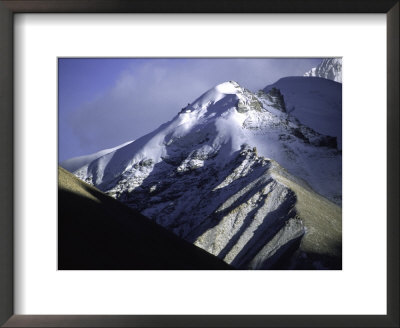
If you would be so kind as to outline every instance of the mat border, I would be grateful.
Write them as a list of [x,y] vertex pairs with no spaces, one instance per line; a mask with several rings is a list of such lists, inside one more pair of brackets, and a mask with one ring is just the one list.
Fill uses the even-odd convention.
[[[399,93],[399,0],[394,0],[206,0],[200,1],[166,0],[57,0],[30,0],[26,1],[12,0],[0,0],[0,148],[2,152],[0,159],[0,323],[5,327],[399,327],[399,204]],[[288,316],[272,315],[233,316],[227,315],[115,315],[14,315],[13,298],[13,180],[14,171],[13,158],[14,154],[13,75],[13,21],[15,13],[385,13],[387,17],[387,240],[387,315],[368,315],[364,316],[348,315],[299,315]]]

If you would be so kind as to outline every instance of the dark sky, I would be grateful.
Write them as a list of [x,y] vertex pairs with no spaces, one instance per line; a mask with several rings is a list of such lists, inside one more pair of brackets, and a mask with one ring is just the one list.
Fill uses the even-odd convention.
[[303,59],[189,59],[179,58],[175,59],[101,58],[60,58],[58,64],[58,74],[59,90],[58,97],[59,131],[59,161],[74,157],[89,154],[107,148],[113,147],[146,134],[172,118],[183,107],[217,84],[231,80],[237,81],[241,86],[254,91],[261,89],[282,77],[302,75],[322,60],[317,58]]

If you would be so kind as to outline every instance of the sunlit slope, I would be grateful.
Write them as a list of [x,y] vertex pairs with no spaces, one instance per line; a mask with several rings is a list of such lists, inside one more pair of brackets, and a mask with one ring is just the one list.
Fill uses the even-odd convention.
[[89,185],[81,181],[59,166],[58,217],[58,269],[65,269],[205,269],[230,269],[228,265],[221,260],[209,254],[203,250],[185,241],[133,210]]
[[[275,171],[272,175],[278,181],[293,191],[297,199],[295,207],[298,216],[303,222],[306,232],[301,240],[299,248],[294,254],[291,260],[293,265],[299,264],[299,268],[309,268],[310,265],[314,267],[340,269],[342,265],[342,212],[340,207],[316,193],[305,185],[302,180],[297,180],[284,169],[277,166]],[[290,266],[290,263],[286,263],[285,266]]]
[[[214,202],[216,210],[211,213],[206,212],[200,204],[192,210],[197,216],[196,222],[202,222],[197,227],[189,222],[191,233],[185,238],[198,246],[219,257],[228,263],[239,269],[340,269],[342,256],[342,229],[341,208],[313,191],[306,182],[291,175],[275,161],[259,157],[250,150],[244,150],[239,156],[244,161],[216,187],[203,193],[211,196],[205,200],[211,206]],[[243,169],[252,171],[247,173]]]

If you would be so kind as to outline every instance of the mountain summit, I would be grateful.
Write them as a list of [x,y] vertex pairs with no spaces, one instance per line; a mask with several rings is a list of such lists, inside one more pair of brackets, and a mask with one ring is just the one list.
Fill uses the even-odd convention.
[[[276,86],[268,87],[254,94],[232,80],[216,86],[180,110],[173,119],[147,135],[97,158],[74,171],[75,175],[135,209],[179,236],[217,256],[237,268],[270,268],[283,266],[293,268],[338,268],[341,256],[341,222],[340,207],[336,205],[341,203],[341,154],[337,144],[337,137],[323,134],[308,126],[290,113],[297,111],[285,100],[290,98],[290,88],[283,91]],[[303,101],[316,102],[314,92],[304,92]],[[334,87],[322,83],[321,90],[328,88],[341,100],[341,93]]]

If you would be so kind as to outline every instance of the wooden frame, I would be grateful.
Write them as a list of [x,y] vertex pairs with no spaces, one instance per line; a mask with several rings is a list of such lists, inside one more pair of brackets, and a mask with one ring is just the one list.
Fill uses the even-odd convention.
[[[203,1],[157,0],[100,0],[84,1],[62,0],[58,1],[46,0],[33,1],[3,0],[0,4],[0,146],[2,152],[0,159],[0,323],[7,327],[128,327],[162,327],[166,326],[181,327],[195,327],[199,326],[216,327],[228,326],[237,327],[337,327],[399,327],[399,156],[399,0],[273,0],[269,1],[251,0],[207,0]],[[34,315],[14,315],[13,304],[13,221],[13,156],[14,152],[13,135],[13,13],[57,13],[63,13],[212,13],[386,13],[387,19],[387,184],[387,315],[355,316],[319,316],[281,316],[277,315],[255,316],[142,316],[134,315],[130,316]]]

